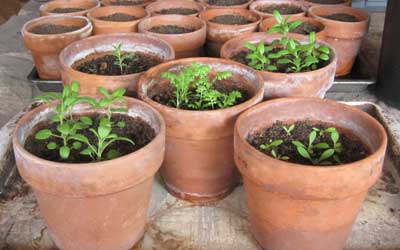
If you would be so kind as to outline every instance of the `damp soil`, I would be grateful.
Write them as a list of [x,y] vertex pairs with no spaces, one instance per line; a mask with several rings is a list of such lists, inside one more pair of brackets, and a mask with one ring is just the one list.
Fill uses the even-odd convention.
[[188,33],[196,31],[196,29],[195,28],[191,28],[183,27],[175,25],[157,25],[159,26],[154,26],[148,31],[161,34],[181,34]]
[[162,14],[160,15],[169,14],[175,14],[186,15],[190,15],[197,14],[199,10],[187,8],[170,8],[168,9],[163,9],[155,13],[158,14]]
[[322,29],[318,26],[308,22],[304,22],[301,24],[293,30],[290,32],[293,33],[305,35],[309,35],[312,32],[319,33]]
[[346,1],[344,0],[308,0],[309,2],[321,4],[338,4],[343,3]]
[[[331,124],[311,121],[299,121],[295,123],[295,128],[292,130],[290,135],[283,129],[283,125],[288,127],[293,124],[282,123],[283,122],[277,121],[273,126],[253,133],[248,136],[247,141],[258,150],[265,154],[270,155],[273,149],[277,154],[277,155],[289,157],[288,161],[294,163],[306,165],[310,165],[312,164],[309,160],[302,157],[298,152],[296,148],[291,142],[296,140],[301,142],[305,145],[308,145],[309,135],[313,130],[314,127],[323,130],[333,127]],[[341,163],[336,162],[332,157],[328,158],[326,163],[324,165],[330,166],[344,164],[354,162],[363,159],[371,154],[370,150],[365,146],[359,138],[340,128],[336,128],[340,134],[338,142],[342,144],[342,149],[341,153],[336,153]],[[334,146],[330,137],[330,133],[326,132],[322,135],[318,135],[313,144],[313,145],[317,145],[318,143],[325,142],[329,144],[331,148]],[[276,147],[272,147],[266,150],[260,149],[260,144],[268,144],[276,140],[283,140],[282,144]],[[324,149],[314,149],[315,155],[321,155]]]
[[82,28],[84,26],[67,26],[61,25],[47,24],[44,24],[33,27],[29,32],[30,32],[34,34],[59,34],[66,33],[78,30]]
[[128,6],[132,6],[139,5],[144,3],[144,1],[137,1],[121,0],[115,0],[117,1],[112,1],[111,4],[112,5]]
[[354,16],[346,13],[336,13],[336,14],[320,16],[323,18],[331,19],[332,20],[344,22],[358,22],[357,17]]
[[[113,126],[112,133],[131,139],[135,144],[134,146],[128,142],[122,141],[118,141],[111,143],[109,147],[104,152],[105,157],[110,150],[118,150],[121,156],[131,153],[138,150],[146,145],[155,138],[155,131],[149,124],[139,117],[132,117],[125,115],[117,114],[112,117],[112,120],[115,124],[121,121],[125,123],[125,128],[120,128],[117,126]],[[58,123],[50,122],[44,122],[37,125],[33,130],[34,131],[27,139],[24,146],[26,150],[34,155],[46,160],[58,162],[77,163],[88,163],[93,161],[89,156],[85,156],[80,154],[81,151],[87,147],[84,144],[80,150],[72,149],[69,158],[65,160],[59,157],[58,150],[48,150],[46,145],[50,142],[56,142],[59,146],[62,142],[52,137],[46,140],[36,140],[33,135],[39,130],[48,128],[54,133],[58,133],[56,128]],[[79,130],[81,134],[86,136],[89,139],[90,143],[96,145],[97,139],[92,132],[88,129]],[[92,116],[93,122],[92,128],[96,128],[98,127],[101,116]],[[71,145],[73,142],[71,139]]]
[[233,15],[227,14],[229,15],[223,15],[217,16],[209,20],[210,22],[228,25],[243,25],[248,24],[253,22],[240,15]]
[[266,13],[273,14],[274,10],[276,10],[280,12],[280,14],[285,15],[291,15],[300,13],[304,12],[303,9],[298,6],[291,4],[273,4],[273,5],[261,7],[257,8],[257,10]]
[[51,9],[51,13],[69,13],[78,12],[86,10],[85,8],[56,8],[52,10]]
[[231,6],[244,4],[249,2],[249,0],[209,0],[206,2],[210,5],[221,6]]
[[132,15],[127,14],[123,13],[113,13],[113,14],[106,16],[98,17],[97,19],[105,21],[118,22],[125,22],[137,20],[138,18]]
[[121,74],[121,70],[118,64],[117,65],[118,60],[116,56],[112,55],[112,52],[109,54],[89,60],[83,59],[75,63],[72,68],[81,72],[89,74],[104,75],[124,75],[133,74],[141,72],[146,71],[152,67],[161,63],[162,61],[161,59],[152,55],[146,54],[139,52],[135,52],[132,57],[124,60],[123,72]]

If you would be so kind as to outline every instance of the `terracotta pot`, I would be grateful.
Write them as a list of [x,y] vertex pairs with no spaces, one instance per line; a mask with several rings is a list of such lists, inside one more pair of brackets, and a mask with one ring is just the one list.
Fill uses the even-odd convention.
[[[77,16],[86,16],[87,13],[91,10],[100,6],[100,2],[96,0],[54,0],[41,5],[39,9],[41,17],[42,16],[56,15]],[[56,13],[52,12],[52,11],[57,8],[82,8],[85,10],[75,12],[63,13]]]
[[226,8],[231,9],[248,9],[249,5],[253,2],[253,0],[249,0],[249,1],[242,4],[226,6],[222,5],[215,5],[209,4],[209,1],[207,0],[201,0],[200,2],[204,3],[205,4],[207,9],[222,9]]
[[262,8],[279,5],[282,4],[286,5],[288,4],[301,8],[303,11],[299,13],[295,14],[286,15],[282,14],[282,17],[293,16],[291,17],[300,16],[305,16],[306,14],[307,9],[302,4],[297,1],[291,0],[263,0],[259,1],[256,1],[249,5],[250,10],[255,12],[263,18],[270,18],[275,16],[272,14],[267,13],[260,10]]
[[[93,28],[91,23],[86,17],[60,16],[49,16],[45,17],[36,18],[24,24],[21,31],[25,46],[31,51],[35,66],[41,79],[48,79],[57,80],[61,78],[61,69],[58,57],[61,50],[69,44],[80,39],[90,36]],[[71,32],[56,34],[37,34],[31,33],[32,28],[45,24],[61,25],[70,26],[80,26],[81,28]]]
[[[54,113],[53,109],[46,105],[42,105],[23,116],[16,126],[13,138],[13,144],[16,161],[19,172],[24,179],[33,189],[42,215],[58,248],[66,250],[128,250],[144,235],[147,214],[154,176],[162,163],[165,145],[165,123],[159,113],[148,105],[136,99],[128,98],[129,115],[133,117],[140,117],[149,123],[156,132],[156,137],[144,147],[132,153],[116,159],[94,163],[78,164],[51,162],[37,157],[25,150],[23,145],[32,128],[40,122],[49,120]],[[79,104],[74,111],[75,114],[82,114],[93,113],[92,109],[86,104]]]
[[[206,58],[202,57],[177,60],[159,65],[146,72],[139,80],[138,89],[139,97],[159,111],[166,121],[167,127],[166,157],[161,169],[161,173],[167,188],[171,194],[179,198],[199,203],[211,202],[222,198],[229,194],[237,183],[237,175],[233,159],[233,127],[237,116],[243,111],[262,100],[262,80],[258,74],[250,68],[232,61],[213,58]],[[231,80],[239,83],[251,93],[252,97],[248,101],[229,108],[209,111],[195,111],[178,109],[163,105],[151,99],[154,94],[152,87],[156,85],[163,86],[168,86],[168,81],[160,76],[163,72],[180,70],[184,67],[192,64],[195,62],[209,65],[214,71],[229,71],[233,73]]]
[[[301,16],[292,16],[294,17],[290,17],[289,21],[301,20],[303,22],[307,22],[312,24],[320,28],[321,29],[320,31],[316,33],[316,38],[320,40],[324,40],[326,36],[327,31],[326,33],[325,25],[321,22],[313,18]],[[277,24],[276,18],[272,17],[270,18],[264,19],[260,24],[260,28],[258,29],[262,32],[265,32],[275,25]],[[305,38],[307,38],[310,36],[306,35],[301,35]]]
[[205,8],[204,4],[198,2],[194,2],[185,0],[167,0],[163,1],[157,1],[152,3],[147,6],[146,5],[146,10],[153,16],[157,15],[161,15],[158,12],[169,9],[174,8],[182,8],[193,9],[197,11],[198,12],[190,15],[193,16],[198,16],[201,12],[205,10]]
[[[196,17],[191,16],[179,15],[161,15],[150,17],[145,19],[139,23],[139,33],[149,34],[159,38],[169,43],[173,47],[175,52],[176,58],[182,58],[200,56],[202,52],[202,48],[205,42],[206,36],[206,25],[204,21]],[[151,28],[160,25],[176,25],[180,27],[191,28],[197,29],[192,32],[180,34],[162,34],[149,31]]]
[[[248,110],[239,117],[235,126],[235,161],[243,177],[250,215],[251,228],[255,237],[264,249],[273,250],[342,250],[358,213],[369,189],[379,177],[382,169],[387,143],[387,138],[384,128],[372,117],[360,110],[331,100],[325,100],[314,98],[283,98],[262,103]],[[254,131],[271,126],[277,121],[292,122],[306,120],[327,122],[359,137],[373,153],[365,159],[349,164],[326,167],[301,165],[278,160],[268,156],[254,148],[247,141],[248,134]]]
[[158,57],[164,62],[174,59],[174,52],[171,46],[167,43],[155,37],[147,35],[135,33],[117,33],[119,34],[97,35],[71,44],[62,51],[60,55],[60,61],[62,69],[62,78],[63,84],[69,84],[73,81],[78,81],[81,86],[81,94],[85,95],[98,93],[98,87],[102,86],[109,90],[114,90],[118,88],[126,88],[128,96],[136,96],[137,82],[140,76],[143,72],[125,75],[114,75],[110,76],[104,75],[87,74],[76,70],[72,67],[77,61],[84,60],[89,60],[109,54],[114,50],[113,45],[122,44],[122,50],[130,52],[141,52]]
[[[120,6],[131,6],[144,7],[150,3],[154,1],[152,0],[119,0],[124,2],[123,3],[119,3],[118,0],[100,0],[102,5],[105,6],[113,5]],[[134,2],[133,4],[127,3],[129,2]]]
[[[331,47],[331,61],[327,66],[313,71],[298,73],[282,73],[263,71],[258,71],[262,76],[264,80],[264,86],[265,90],[264,97],[265,99],[296,96],[312,96],[323,98],[332,85],[334,80],[337,59],[336,52]],[[230,59],[235,55],[241,51],[246,50],[243,44],[246,41],[255,44],[257,44],[262,41],[265,43],[270,44],[273,40],[278,39],[280,35],[260,33],[261,32],[238,37],[228,41],[224,45],[221,50],[221,58]],[[296,34],[291,34],[289,35],[303,43],[308,42],[308,39]],[[319,43],[330,47],[329,45],[319,41]]]
[[324,3],[315,3],[311,1],[305,0],[300,0],[304,6],[308,7],[326,5],[334,5],[347,6],[351,6],[352,2],[352,0],[345,0],[341,3],[335,4],[329,3],[329,1],[328,0],[326,4]]
[[[207,54],[216,57],[220,57],[220,51],[223,44],[227,41],[233,38],[243,35],[252,33],[257,31],[259,23],[261,22],[261,17],[257,14],[251,11],[244,9],[213,9],[204,11],[200,14],[200,18],[207,22],[207,39],[206,46]],[[242,25],[229,25],[212,22],[210,20],[216,17],[223,15],[240,15],[253,22]]]
[[[325,40],[334,48],[336,49],[338,56],[338,62],[336,74],[338,76],[346,75],[350,73],[355,60],[357,56],[363,39],[368,31],[370,19],[368,12],[363,10],[344,6],[316,6],[309,9],[309,15],[324,24],[326,28],[327,35]],[[344,13],[352,15],[356,17],[358,21],[356,22],[345,22],[337,21],[321,17],[327,15],[335,14],[336,13]]]
[[[87,14],[88,18],[92,21],[95,35],[100,34],[118,33],[122,33],[137,32],[138,30],[138,25],[141,20],[149,15],[142,7],[128,6],[106,6],[95,9],[91,11]],[[108,16],[117,13],[121,13],[131,15],[136,17],[138,19],[131,21],[118,22],[114,21],[107,21],[99,19],[101,17]]]

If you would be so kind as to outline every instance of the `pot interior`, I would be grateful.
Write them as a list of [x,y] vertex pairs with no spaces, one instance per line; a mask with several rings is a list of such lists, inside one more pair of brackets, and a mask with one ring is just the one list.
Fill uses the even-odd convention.
[[88,21],[86,19],[77,17],[70,17],[67,16],[63,17],[46,17],[35,20],[27,24],[26,29],[26,31],[31,32],[32,29],[38,26],[43,25],[53,25],[72,26],[78,27],[80,28],[75,30],[75,31],[80,29],[88,25]]
[[137,22],[139,18],[141,18],[147,15],[147,13],[144,9],[140,7],[130,6],[107,6],[103,7],[97,8],[90,12],[90,16],[97,19],[97,18],[106,16],[111,15],[117,13],[121,13],[134,16],[137,18],[136,20],[133,20],[133,22]]
[[[339,13],[348,14],[356,17],[357,21],[359,22],[367,20],[369,17],[368,13],[364,11],[357,9],[345,6],[317,6],[312,8],[312,13],[317,16],[324,18],[323,16],[325,16]],[[331,21],[335,21],[336,20],[326,19]],[[352,22],[348,23],[351,24],[351,23]]]
[[[217,23],[208,22],[212,19],[218,16],[227,15],[238,15],[242,16],[248,20],[252,22],[256,22],[260,20],[261,19],[259,15],[253,12],[246,9],[211,9],[201,14],[201,18],[205,20],[210,24],[215,24]],[[216,24],[219,25],[226,25],[224,24]],[[246,24],[244,25],[248,25],[250,24]],[[235,25],[233,26],[237,26],[239,25]]]
[[98,4],[98,2],[93,0],[82,0],[77,1],[59,1],[49,2],[45,9],[44,10],[48,12],[52,12],[54,9],[59,8],[83,8],[87,10],[88,9],[96,7]]
[[[204,27],[205,24],[199,19],[196,17],[189,16],[183,15],[159,15],[161,16],[156,16],[143,20],[141,24],[144,30],[151,32],[150,29],[156,26],[167,25],[175,25],[181,27],[197,30],[199,30]],[[171,34],[175,36],[180,34]],[[188,33],[184,33],[183,35],[186,34],[190,34]],[[166,34],[161,34],[164,35]]]

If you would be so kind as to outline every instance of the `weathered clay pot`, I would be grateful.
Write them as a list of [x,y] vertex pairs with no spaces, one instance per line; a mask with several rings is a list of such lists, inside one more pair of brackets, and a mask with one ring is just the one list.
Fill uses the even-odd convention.
[[[227,41],[233,38],[243,35],[252,33],[257,31],[259,23],[261,22],[261,17],[257,14],[251,11],[244,9],[230,9],[225,8],[221,9],[212,9],[204,11],[200,14],[200,18],[207,22],[207,37],[206,48],[208,56],[220,57],[220,51],[223,44]],[[246,18],[252,22],[248,24],[240,25],[229,25],[212,22],[210,20],[216,17],[222,15],[240,15]]]
[[[144,7],[150,3],[154,1],[152,0],[100,0],[101,4],[104,6],[114,5],[119,6],[131,6]],[[129,3],[129,2],[133,2],[134,3]],[[123,2],[118,2],[121,1]]]
[[250,10],[255,12],[263,18],[267,18],[274,17],[274,15],[258,10],[264,7],[274,6],[282,4],[288,5],[286,4],[289,4],[300,8],[304,11],[299,13],[295,14],[286,15],[282,14],[282,17],[293,16],[291,17],[300,16],[305,16],[306,14],[307,9],[302,4],[297,1],[291,0],[263,0],[259,1],[256,1],[249,5]]
[[[350,73],[355,60],[358,54],[362,41],[368,30],[370,18],[368,12],[363,10],[344,6],[330,6],[316,6],[309,9],[309,15],[324,24],[326,28],[326,40],[332,47],[336,49],[338,57],[338,62],[336,74],[338,77]],[[321,17],[327,15],[335,14],[336,13],[344,13],[352,15],[356,17],[358,21],[356,22],[345,22],[337,21]]]
[[[165,122],[159,113],[148,105],[136,99],[128,98],[129,115],[135,117],[139,116],[150,124],[156,132],[156,136],[149,144],[135,152],[113,160],[92,163],[80,164],[60,163],[44,160],[33,155],[24,149],[25,140],[31,133],[32,128],[41,121],[49,120],[54,113],[53,109],[46,105],[42,105],[28,113],[17,123],[13,138],[13,144],[16,161],[19,172],[24,179],[33,189],[43,217],[58,248],[66,250],[128,250],[144,235],[147,214],[154,176],[162,163],[165,145]],[[85,114],[94,112],[88,105],[79,104],[75,109],[74,114]]]
[[[87,13],[91,10],[100,6],[100,2],[96,0],[55,0],[42,4],[39,9],[40,13],[41,16],[56,15],[78,16],[86,16]],[[52,11],[57,8],[81,8],[85,10],[75,12],[61,13],[56,13],[52,12]]]
[[[200,56],[202,52],[202,48],[205,42],[206,38],[206,25],[204,21],[198,18],[193,16],[177,15],[160,15],[146,18],[139,23],[139,33],[149,34],[159,38],[169,43],[174,49],[176,58],[182,58]],[[178,34],[162,34],[149,31],[153,27],[157,26],[159,25],[176,25],[182,27],[189,28],[193,28],[197,30],[188,33]],[[165,1],[161,2],[164,3]]]
[[[137,32],[138,30],[138,25],[141,20],[149,15],[142,7],[132,6],[106,6],[104,7],[97,8],[91,11],[87,14],[88,18],[92,21],[93,25],[93,31],[95,35],[100,34],[118,33],[122,33]],[[109,16],[109,15],[120,13],[131,15],[136,17],[138,19],[131,21],[118,22],[114,21],[107,21],[99,19],[99,17]]]
[[[294,17],[290,17],[289,21],[301,20],[303,22],[307,22],[312,24],[320,28],[321,29],[320,31],[316,33],[316,38],[320,40],[324,40],[327,32],[323,23],[313,18],[306,17],[302,16],[292,16]],[[262,32],[266,32],[267,31],[272,27],[277,24],[276,18],[272,17],[270,18],[264,19],[260,24],[259,30]],[[305,38],[309,37],[307,36],[309,35],[301,35]]]
[[[273,250],[342,250],[354,222],[368,191],[380,176],[384,159],[387,142],[387,138],[384,128],[372,117],[356,108],[333,101],[314,98],[283,98],[262,103],[246,111],[239,117],[235,126],[235,161],[243,177],[250,215],[251,228],[256,239],[264,249]],[[365,159],[349,164],[327,167],[301,165],[278,160],[264,154],[253,147],[246,140],[249,134],[260,129],[271,126],[277,121],[290,122],[299,121],[307,119],[329,123],[359,137],[373,153]]]
[[108,54],[114,50],[113,45],[122,44],[122,50],[126,52],[141,52],[159,57],[163,61],[174,60],[174,52],[172,47],[167,43],[155,37],[147,35],[135,33],[120,33],[116,34],[98,35],[71,44],[62,51],[60,55],[60,61],[62,69],[62,78],[63,84],[69,84],[73,81],[78,81],[81,86],[81,94],[97,94],[98,87],[102,86],[109,90],[114,90],[118,88],[126,88],[128,96],[136,96],[137,82],[142,72],[134,74],[122,75],[116,75],[108,76],[83,73],[73,68],[74,63],[83,59],[88,60]]
[[[182,59],[165,63],[151,69],[143,74],[138,83],[138,91],[139,97],[159,111],[166,121],[167,127],[166,157],[161,169],[161,173],[167,188],[171,193],[179,198],[194,202],[203,203],[221,199],[231,192],[237,182],[237,175],[233,159],[233,127],[237,116],[243,111],[262,100],[263,93],[262,86],[262,80],[256,72],[250,68],[232,61],[205,57]],[[166,87],[170,84],[167,79],[160,77],[164,71],[177,71],[196,62],[209,65],[215,71],[230,71],[234,74],[231,79],[246,88],[252,96],[248,101],[226,109],[207,111],[195,111],[178,109],[163,105],[152,100],[154,94],[153,87],[157,85]]]
[[304,6],[308,7],[326,5],[336,5],[347,6],[351,6],[352,2],[352,0],[345,0],[341,3],[331,3],[328,1],[325,2],[327,3],[315,3],[311,1],[307,0],[300,0],[300,1]]
[[205,5],[199,2],[195,2],[184,0],[165,0],[163,1],[157,1],[152,3],[147,6],[146,5],[146,9],[152,16],[157,15],[162,15],[157,12],[173,8],[182,8],[193,9],[197,11],[198,12],[190,15],[193,16],[198,16],[201,12],[205,10]]
[[[264,98],[266,99],[284,97],[299,96],[324,97],[326,93],[332,85],[334,80],[337,59],[336,52],[331,47],[331,61],[327,66],[313,71],[298,73],[282,73],[263,71],[257,71],[263,76],[265,91]],[[246,41],[255,44],[257,44],[262,41],[265,43],[270,44],[273,40],[278,39],[280,35],[260,33],[262,32],[259,32],[232,39],[225,43],[221,50],[221,58],[230,59],[237,53],[246,49],[243,44]],[[290,34],[290,36],[302,42],[309,42],[303,36],[295,34]],[[323,42],[319,41],[319,43],[324,44]],[[326,46],[330,47],[329,45],[325,44]]]
[[[91,35],[93,27],[90,21],[86,17],[62,16],[47,16],[34,19],[24,24],[21,31],[25,45],[31,52],[35,66],[41,79],[49,79],[56,80],[61,78],[61,69],[58,56],[62,49],[71,43]],[[80,26],[81,28],[71,32],[56,34],[35,34],[30,32],[33,28],[43,24],[48,24],[70,26]]]
[[242,4],[234,5],[214,5],[210,4],[208,0],[201,0],[200,2],[204,3],[205,4],[207,9],[221,9],[225,8],[234,9],[248,9],[249,5],[254,1],[252,0],[250,0]]

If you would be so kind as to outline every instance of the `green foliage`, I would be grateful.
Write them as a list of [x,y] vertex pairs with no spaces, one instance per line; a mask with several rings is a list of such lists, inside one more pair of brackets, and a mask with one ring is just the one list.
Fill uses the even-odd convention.
[[128,65],[124,62],[128,59],[132,59],[136,56],[135,55],[130,53],[125,53],[125,55],[122,51],[122,44],[116,44],[118,45],[113,45],[114,51],[113,50],[113,54],[117,59],[117,61],[113,63],[118,66],[119,66],[121,74],[123,74],[124,70],[127,66]]
[[282,127],[287,134],[288,135],[290,136],[292,131],[294,130],[295,126],[295,124],[293,124],[289,126],[282,126]]
[[265,151],[271,150],[270,152],[272,156],[276,159],[283,160],[289,160],[289,157],[280,155],[273,149],[270,148],[272,148],[277,147],[283,143],[283,140],[275,140],[267,144],[262,144],[258,147],[261,147],[259,148]]

